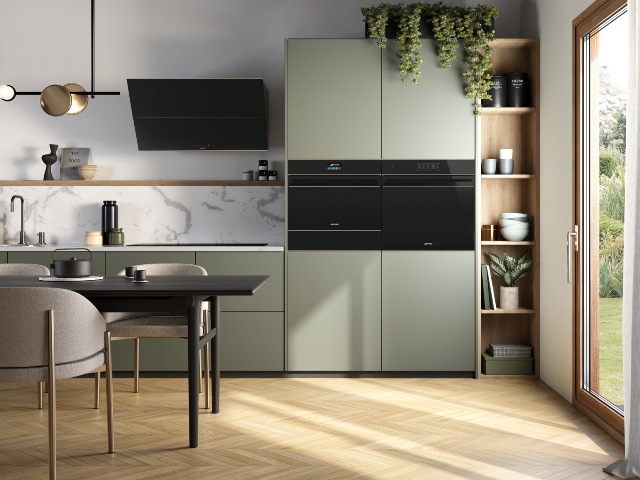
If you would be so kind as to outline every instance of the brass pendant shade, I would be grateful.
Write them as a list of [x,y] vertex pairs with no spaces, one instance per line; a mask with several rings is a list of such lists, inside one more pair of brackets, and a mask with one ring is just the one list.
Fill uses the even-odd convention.
[[71,99],[72,103],[70,108],[67,113],[70,115],[74,115],[80,113],[85,110],[88,105],[88,95],[86,95],[86,90],[81,86],[77,84],[73,83],[65,84],[64,88],[71,93]]
[[60,116],[65,114],[70,110],[72,103],[71,94],[67,89],[60,85],[50,85],[42,91],[40,98],[40,104],[44,112],[52,116]]

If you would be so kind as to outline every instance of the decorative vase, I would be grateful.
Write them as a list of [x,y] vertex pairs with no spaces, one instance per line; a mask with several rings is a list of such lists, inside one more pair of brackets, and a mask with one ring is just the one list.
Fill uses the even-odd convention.
[[58,145],[50,144],[50,148],[51,152],[42,156],[41,159],[45,163],[46,167],[43,180],[54,180],[51,170],[51,165],[55,164],[57,160],[57,153]]
[[500,286],[500,308],[506,310],[515,310],[519,308],[519,287],[508,287]]

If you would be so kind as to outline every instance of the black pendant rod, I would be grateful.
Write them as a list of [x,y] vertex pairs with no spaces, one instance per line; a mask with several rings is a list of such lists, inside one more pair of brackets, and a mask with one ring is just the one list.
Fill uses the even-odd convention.
[[95,0],[91,0],[91,98],[95,98],[95,88],[94,84],[95,72],[95,19]]

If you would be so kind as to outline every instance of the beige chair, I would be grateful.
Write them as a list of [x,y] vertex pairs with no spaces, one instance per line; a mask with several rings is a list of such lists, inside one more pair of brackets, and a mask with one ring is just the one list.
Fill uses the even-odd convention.
[[[140,338],[187,338],[188,334],[187,316],[174,316],[151,313],[142,315],[134,312],[122,312],[112,313],[102,312],[107,322],[107,328],[113,340],[129,338],[135,338],[134,355],[134,392],[139,393],[139,374]],[[206,269],[197,265],[176,263],[160,263],[156,264],[142,264],[135,267],[140,270],[146,270],[148,277],[157,276],[184,275],[207,275]],[[210,347],[208,343],[203,348],[205,372],[204,377],[205,409],[210,407]],[[202,302],[201,336],[208,330],[208,302]],[[124,270],[117,275],[125,276]]]
[[75,377],[92,371],[102,365],[106,365],[107,388],[108,446],[109,453],[114,453],[112,382],[109,335],[104,318],[89,301],[77,293],[67,290],[47,287],[13,288],[0,288],[0,383],[41,382],[47,380],[49,384],[48,394],[49,440],[49,479],[56,479],[56,379]]

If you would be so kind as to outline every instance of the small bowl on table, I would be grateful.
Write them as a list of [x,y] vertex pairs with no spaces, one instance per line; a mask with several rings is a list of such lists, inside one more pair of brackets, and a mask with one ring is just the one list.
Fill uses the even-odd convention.
[[80,165],[77,167],[79,175],[83,180],[91,180],[96,175],[97,171],[97,165]]

